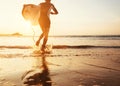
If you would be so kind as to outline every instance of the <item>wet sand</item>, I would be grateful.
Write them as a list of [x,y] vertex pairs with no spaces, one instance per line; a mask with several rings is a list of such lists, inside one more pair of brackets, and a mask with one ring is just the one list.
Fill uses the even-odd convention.
[[[25,81],[20,78],[27,72],[27,71],[41,69],[39,70],[38,70],[40,74],[48,74],[43,77],[47,77],[46,76],[50,78],[50,81],[49,81],[52,85],[53,86],[120,86],[120,50],[118,49],[113,50],[105,49],[107,50],[95,49],[58,49],[54,50],[53,54],[39,55],[35,54],[27,55],[29,54],[24,54],[24,56],[18,56],[10,58],[0,58],[0,86],[26,86],[26,85],[22,83]],[[27,76],[34,76],[35,72],[33,72],[33,74]],[[28,85],[31,86],[41,86],[39,85]],[[38,73],[37,71],[36,75]],[[44,57],[44,61],[43,59]]]

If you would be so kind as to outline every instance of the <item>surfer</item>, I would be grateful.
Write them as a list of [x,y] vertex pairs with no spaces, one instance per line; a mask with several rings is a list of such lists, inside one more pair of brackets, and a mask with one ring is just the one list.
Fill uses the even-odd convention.
[[43,39],[43,43],[41,49],[43,52],[48,39],[49,29],[50,29],[50,25],[51,21],[50,23],[50,17],[49,19],[50,14],[58,14],[58,12],[54,5],[51,3],[51,0],[44,0],[46,1],[39,4],[40,8],[40,16],[38,22],[39,20],[39,24],[41,28],[42,32],[42,33],[39,37],[39,38],[36,42],[36,46],[39,46],[39,44],[42,38],[45,38]]

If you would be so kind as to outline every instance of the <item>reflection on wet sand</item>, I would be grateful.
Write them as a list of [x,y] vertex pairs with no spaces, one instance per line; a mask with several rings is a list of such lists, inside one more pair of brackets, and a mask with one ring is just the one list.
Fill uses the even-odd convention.
[[[36,68],[32,70],[27,71],[22,77],[23,83],[24,84],[27,86],[35,85],[36,86],[42,86],[40,85],[45,86],[52,86],[51,79],[49,75],[49,70],[46,62],[46,58],[44,54],[42,54],[41,57],[36,58],[35,56],[36,60],[38,61],[36,62],[37,68]],[[41,60],[42,66],[38,66],[41,65],[39,63]]]

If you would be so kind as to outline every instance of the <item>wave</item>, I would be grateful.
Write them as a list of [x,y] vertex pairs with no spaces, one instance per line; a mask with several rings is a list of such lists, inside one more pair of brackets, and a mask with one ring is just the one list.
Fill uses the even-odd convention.
[[0,46],[0,49],[4,48],[13,49],[31,49],[33,47],[29,46]]
[[[120,48],[120,46],[101,46],[87,45],[53,45],[52,48],[55,49],[85,49],[88,48],[86,49],[93,48]],[[0,49],[5,49],[3,48],[12,49],[32,49],[34,47],[32,46],[0,46]]]
[[89,48],[120,48],[120,46],[100,46],[88,45],[81,45],[75,46],[63,45],[56,45],[52,47],[54,48],[58,48],[56,49],[63,48],[84,48],[82,49]]

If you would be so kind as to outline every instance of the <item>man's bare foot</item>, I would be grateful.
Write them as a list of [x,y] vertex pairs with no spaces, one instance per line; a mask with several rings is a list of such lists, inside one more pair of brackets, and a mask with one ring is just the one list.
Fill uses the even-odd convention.
[[45,50],[45,46],[42,45],[41,50],[42,51],[44,52]]
[[39,46],[39,41],[40,43],[39,39],[36,43],[36,46]]

